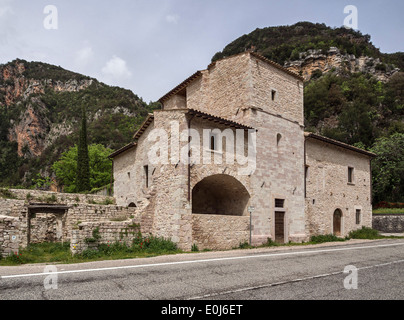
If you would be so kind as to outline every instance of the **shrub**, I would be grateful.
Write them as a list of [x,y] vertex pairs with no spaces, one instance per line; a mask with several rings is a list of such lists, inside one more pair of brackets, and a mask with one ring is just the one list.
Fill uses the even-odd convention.
[[341,238],[338,237],[332,234],[327,234],[329,235],[322,235],[312,236],[309,241],[316,244],[328,242],[345,241],[345,239]]
[[348,238],[353,239],[377,239],[381,238],[381,237],[378,231],[374,229],[366,227],[362,227],[362,229],[355,230],[350,232],[348,236]]
[[199,249],[197,245],[195,244],[193,244],[191,250],[193,252],[199,252]]
[[86,238],[85,241],[87,244],[90,243],[94,243],[98,241],[101,237],[99,230],[99,227],[97,227],[92,231],[92,236],[94,237],[90,238]]

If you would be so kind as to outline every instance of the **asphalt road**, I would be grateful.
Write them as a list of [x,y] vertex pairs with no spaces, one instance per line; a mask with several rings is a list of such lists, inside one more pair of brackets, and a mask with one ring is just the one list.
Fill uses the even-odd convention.
[[[352,240],[348,242],[313,246],[304,246],[242,250],[185,254],[141,259],[99,262],[70,265],[57,265],[53,267],[42,265],[15,267],[0,267],[0,300],[169,300],[287,300],[346,300],[350,299],[363,300],[404,300],[404,239],[394,240],[360,241]],[[343,272],[347,266],[351,266],[347,273]]]

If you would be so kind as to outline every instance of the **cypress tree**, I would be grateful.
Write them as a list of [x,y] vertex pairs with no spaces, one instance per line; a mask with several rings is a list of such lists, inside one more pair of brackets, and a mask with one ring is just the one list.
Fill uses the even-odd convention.
[[90,174],[89,159],[87,137],[87,124],[86,113],[86,109],[83,105],[82,110],[82,122],[80,132],[78,149],[77,166],[77,181],[76,186],[77,192],[81,192],[90,191]]

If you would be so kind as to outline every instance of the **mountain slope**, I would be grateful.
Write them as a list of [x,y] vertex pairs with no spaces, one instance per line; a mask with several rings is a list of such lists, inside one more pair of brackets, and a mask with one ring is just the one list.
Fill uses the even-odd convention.
[[88,119],[89,143],[98,143],[112,149],[117,149],[131,141],[133,133],[150,111],[158,106],[154,104],[148,105],[140,98],[129,90],[108,86],[96,80],[86,76],[65,70],[63,68],[39,62],[29,62],[17,59],[0,67],[0,184],[7,185],[19,185],[30,186],[32,178],[39,172],[44,175],[51,175],[49,168],[59,157],[62,153],[77,142],[81,107],[86,106]]

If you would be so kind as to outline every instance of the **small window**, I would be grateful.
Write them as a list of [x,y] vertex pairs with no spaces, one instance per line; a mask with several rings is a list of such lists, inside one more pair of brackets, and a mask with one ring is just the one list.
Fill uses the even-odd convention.
[[278,208],[284,208],[284,204],[285,200],[283,199],[275,199],[275,207]]
[[282,136],[279,132],[277,135],[277,145],[278,147],[282,138]]
[[271,90],[271,95],[272,101],[275,101],[276,97],[276,92],[277,94],[276,90]]
[[352,183],[353,185],[354,181],[354,168],[352,167],[348,167],[348,183]]
[[305,179],[308,179],[309,177],[309,167],[307,164],[305,167]]
[[361,211],[362,210],[358,209],[356,211],[356,223],[357,225],[361,224]]
[[211,133],[210,136],[210,150],[217,150],[217,137],[216,135]]
[[147,164],[145,167],[144,165],[144,171],[145,183],[145,187],[148,188],[149,186],[149,168]]

